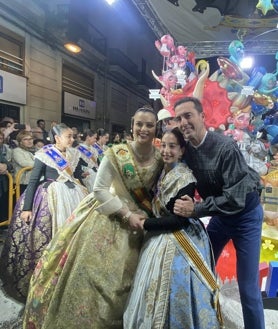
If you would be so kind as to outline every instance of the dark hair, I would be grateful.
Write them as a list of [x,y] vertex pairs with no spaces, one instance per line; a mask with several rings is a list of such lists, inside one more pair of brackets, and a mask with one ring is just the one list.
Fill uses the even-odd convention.
[[120,137],[121,137],[121,133],[119,132],[115,132],[112,134],[112,138],[114,138],[118,135]]
[[112,140],[113,144],[116,137],[117,136],[119,136],[120,141],[122,138],[122,133],[118,132],[114,132],[112,135]]
[[155,122],[157,122],[158,118],[157,119],[157,115],[154,111],[152,107],[148,106],[147,106],[142,107],[136,110],[136,111],[131,119],[131,130],[132,130],[134,123],[134,118],[137,113],[141,112],[145,113],[149,113],[153,114],[153,115],[155,118]]
[[162,138],[165,134],[169,133],[168,134],[172,133],[176,138],[181,148],[186,146],[186,142],[185,142],[183,134],[181,132],[178,127],[176,127],[171,130],[167,130],[163,133]]
[[0,128],[7,128],[7,125],[10,124],[14,124],[10,121],[1,121],[0,124]]
[[62,134],[64,130],[71,129],[71,128],[66,125],[67,124],[61,123],[59,124],[58,124],[52,127],[50,131],[49,132],[49,136],[51,143],[56,143],[55,138],[56,135],[61,136],[61,134]]
[[97,134],[97,132],[90,129],[88,129],[84,131],[83,134],[80,135],[81,140],[84,141],[85,141],[88,136],[91,137],[96,134]]
[[45,124],[45,120],[41,119],[39,119],[38,121],[37,119],[37,123],[36,121],[37,125],[41,122],[44,122]]
[[185,97],[183,98],[182,98],[175,102],[174,107],[174,109],[178,106],[184,103],[191,102],[193,103],[196,110],[200,113],[204,112],[203,111],[203,107],[202,104],[198,98],[192,97]]
[[35,145],[40,142],[44,144],[45,145],[46,144],[44,140],[42,139],[34,139],[33,141],[33,145]]
[[99,140],[99,138],[104,136],[109,133],[106,131],[104,130],[106,129],[100,128],[98,129],[97,130],[97,140]]
[[157,115],[152,107],[148,106],[145,106],[138,108],[134,114],[133,118],[137,113],[142,112],[148,112],[154,115],[156,118],[157,120]]

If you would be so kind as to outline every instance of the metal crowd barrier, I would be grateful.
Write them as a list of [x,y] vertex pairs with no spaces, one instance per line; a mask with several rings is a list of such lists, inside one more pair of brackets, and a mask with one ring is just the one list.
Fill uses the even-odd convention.
[[12,216],[13,208],[13,201],[14,189],[13,178],[11,174],[10,173],[6,173],[6,174],[8,178],[8,219],[2,222],[0,222],[0,226],[2,226],[9,225]]
[[14,181],[12,175],[9,173],[6,174],[8,178],[8,219],[2,222],[0,222],[0,226],[2,226],[9,225],[12,217],[14,206],[14,194],[15,196],[15,201],[19,200],[20,194],[20,183],[22,174],[27,171],[32,170],[33,167],[25,167],[21,169],[20,169],[17,174]]
[[20,195],[20,185],[21,177],[25,172],[33,169],[33,167],[23,167],[23,168],[19,170],[15,178],[15,188],[16,202],[19,199]]

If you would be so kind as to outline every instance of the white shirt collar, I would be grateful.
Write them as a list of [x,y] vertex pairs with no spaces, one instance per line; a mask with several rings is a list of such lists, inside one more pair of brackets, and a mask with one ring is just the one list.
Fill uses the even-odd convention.
[[206,132],[201,142],[196,146],[194,145],[190,142],[190,143],[192,146],[192,147],[196,149],[200,147],[204,142],[206,138],[208,132],[206,130]]

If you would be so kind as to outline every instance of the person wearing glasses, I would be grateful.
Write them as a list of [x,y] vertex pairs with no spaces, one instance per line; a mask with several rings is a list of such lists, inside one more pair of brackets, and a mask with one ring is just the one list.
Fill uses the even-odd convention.
[[[17,134],[16,139],[18,143],[18,147],[14,148],[12,154],[12,162],[14,170],[14,178],[22,168],[27,167],[34,167],[34,157],[35,149],[33,143],[33,139],[32,132],[27,131],[23,130]],[[20,181],[20,194],[22,194],[26,189],[30,179],[31,171],[25,171],[22,175]]]

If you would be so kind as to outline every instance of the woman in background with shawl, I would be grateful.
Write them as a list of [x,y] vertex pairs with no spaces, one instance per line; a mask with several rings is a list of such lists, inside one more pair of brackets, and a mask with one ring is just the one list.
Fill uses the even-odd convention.
[[97,163],[98,153],[96,149],[92,146],[96,143],[97,133],[92,130],[88,129],[81,136],[81,140],[82,142],[78,145],[76,147],[80,153],[80,156],[83,161],[82,162],[82,166],[83,172],[82,177],[82,181],[87,188],[90,194],[93,190],[93,186],[95,181],[97,170],[98,165]]
[[93,147],[94,147],[98,154],[98,163],[99,165],[104,155],[105,150],[107,150],[108,146],[107,144],[109,140],[109,133],[104,130],[103,128],[99,128],[98,130],[97,128],[97,140],[94,145]]

